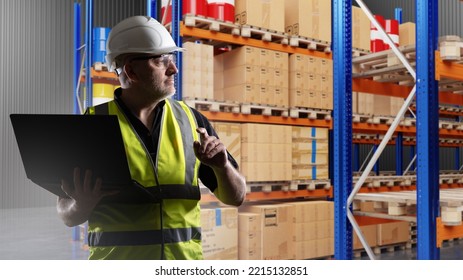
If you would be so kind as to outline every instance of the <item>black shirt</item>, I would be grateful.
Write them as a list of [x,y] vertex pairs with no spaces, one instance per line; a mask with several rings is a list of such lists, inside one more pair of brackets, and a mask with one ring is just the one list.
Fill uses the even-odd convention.
[[[161,119],[165,101],[162,101],[155,107],[153,125],[151,131],[135,116],[131,112],[119,97],[123,93],[120,88],[115,91],[115,100],[120,106],[148,150],[154,162],[156,162],[157,154],[157,150],[159,139],[161,124]],[[201,163],[199,169],[199,178],[205,186],[209,188],[213,192],[217,187],[217,179],[212,169],[208,166]],[[199,127],[204,127],[209,135],[219,138],[208,119],[198,111],[191,107],[192,112],[193,112]],[[233,157],[227,151],[228,159],[234,167],[238,169],[238,165]]]

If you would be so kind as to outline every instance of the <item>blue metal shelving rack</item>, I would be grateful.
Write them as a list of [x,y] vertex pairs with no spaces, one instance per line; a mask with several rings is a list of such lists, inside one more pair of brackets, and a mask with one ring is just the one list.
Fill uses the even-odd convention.
[[[417,149],[418,161],[417,184],[417,195],[418,259],[440,259],[439,250],[436,245],[436,219],[438,215],[439,188],[438,147],[438,99],[437,82],[435,78],[435,57],[434,53],[437,47],[437,16],[438,4],[437,0],[416,0],[416,12],[417,40],[417,129]],[[335,160],[334,167],[335,209],[335,259],[352,259],[352,230],[346,218],[347,206],[347,197],[352,189],[351,151],[352,147],[351,105],[351,25],[351,0],[333,0],[333,20],[334,94],[334,146]]]

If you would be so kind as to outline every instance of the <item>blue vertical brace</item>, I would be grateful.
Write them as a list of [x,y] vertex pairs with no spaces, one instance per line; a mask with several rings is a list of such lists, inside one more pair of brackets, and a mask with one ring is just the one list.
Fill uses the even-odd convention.
[[439,172],[438,117],[438,95],[437,82],[435,79],[435,51],[437,47],[438,25],[438,0],[416,0],[416,57],[417,79],[417,158],[418,162],[417,177],[417,258],[429,260],[440,258],[440,252],[436,245],[436,220],[439,210]]
[[74,24],[73,22],[74,28],[74,58],[73,89],[74,104],[73,105],[73,114],[80,114],[79,103],[79,94],[77,91],[79,82],[79,78],[81,69],[81,57],[80,53],[81,41],[81,28],[80,24],[81,16],[81,7],[80,3],[74,2]]
[[92,90],[93,84],[91,75],[92,59],[92,54],[93,30],[92,32],[93,26],[93,0],[86,0],[85,9],[85,24],[86,22],[85,31],[85,50],[86,48],[85,57],[85,70],[86,68],[85,85],[86,93],[85,108],[91,107],[93,103],[93,95]]
[[147,15],[153,18],[157,19],[158,17],[157,0],[146,0],[146,7]]
[[333,85],[334,91],[334,123],[333,127],[334,135],[334,187],[335,221],[335,259],[342,260],[352,259],[352,227],[347,217],[347,200],[352,190],[352,164],[351,160],[352,148],[352,41],[351,26],[352,0],[333,0],[333,41],[334,73]]
[[402,22],[402,8],[395,8],[394,11],[394,16],[395,20],[397,20],[400,25]]
[[[409,148],[410,153],[409,157],[410,155],[410,161],[412,161],[416,153],[416,147],[415,145],[411,145]],[[410,166],[410,170],[415,170],[415,163],[414,163]]]
[[401,132],[399,132],[396,137],[395,143],[396,153],[396,175],[399,176],[403,175],[403,133]]
[[[180,22],[182,19],[182,0],[172,0],[172,17],[171,30],[172,36],[175,42],[178,47],[182,47],[182,39],[180,36]],[[176,65],[179,71],[177,75],[175,75],[174,80],[175,78],[176,93],[174,97],[177,100],[182,100],[183,95],[182,94],[182,68],[183,60],[182,53],[180,52],[177,54]]]

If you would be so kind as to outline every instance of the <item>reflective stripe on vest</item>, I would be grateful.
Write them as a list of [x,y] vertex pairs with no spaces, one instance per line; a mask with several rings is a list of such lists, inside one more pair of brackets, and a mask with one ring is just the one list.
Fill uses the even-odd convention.
[[201,228],[194,227],[190,228],[182,228],[164,229],[162,233],[161,230],[137,231],[100,232],[90,232],[88,235],[88,242],[89,246],[135,246],[154,245],[161,244],[163,239],[165,244],[183,242],[193,239],[201,240]]

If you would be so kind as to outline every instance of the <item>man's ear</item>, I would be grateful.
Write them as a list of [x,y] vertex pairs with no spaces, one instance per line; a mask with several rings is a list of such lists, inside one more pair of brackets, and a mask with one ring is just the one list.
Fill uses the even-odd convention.
[[127,78],[130,80],[134,81],[138,80],[137,74],[135,72],[133,67],[131,63],[126,63],[123,68],[122,70]]

